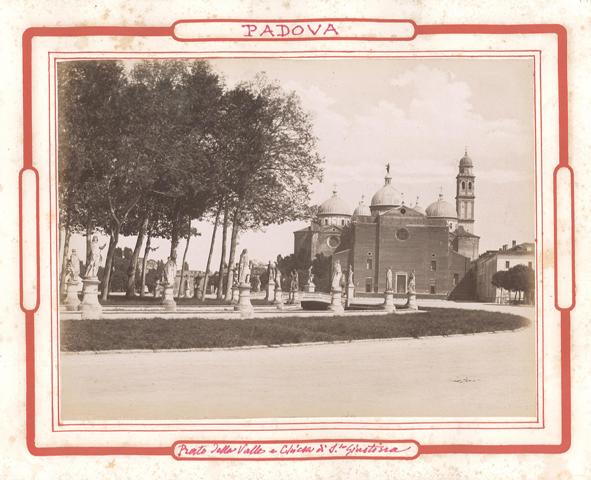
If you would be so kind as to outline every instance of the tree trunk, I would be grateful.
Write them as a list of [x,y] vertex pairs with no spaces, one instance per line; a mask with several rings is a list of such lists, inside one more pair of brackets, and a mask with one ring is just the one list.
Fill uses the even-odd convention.
[[63,241],[63,249],[61,257],[61,261],[60,284],[60,291],[61,295],[64,295],[66,286],[65,283],[66,271],[65,267],[67,260],[69,250],[69,246],[71,234],[71,230],[67,227],[65,229],[65,233]]
[[113,228],[110,236],[109,245],[105,266],[102,284],[102,292],[101,299],[105,301],[108,299],[108,295],[110,290],[110,285],[111,275],[113,264],[113,259],[119,236],[120,226],[118,225],[114,228]]
[[191,221],[189,218],[188,225],[188,232],[186,240],[186,243],[183,256],[180,279],[179,284],[179,289],[177,295],[178,299],[179,298],[183,297],[184,287],[185,264],[191,236]]
[[174,216],[171,233],[171,244],[170,257],[176,264],[177,254],[177,249],[179,241],[180,225],[181,221],[180,214],[180,210],[177,206],[174,213]]
[[86,226],[86,232],[85,236],[86,238],[86,254],[85,267],[89,264],[91,256],[91,244],[93,231],[91,222],[88,222]]
[[201,295],[202,299],[205,299],[209,277],[210,271],[211,262],[215,241],[221,208],[219,208],[216,214],[209,252],[207,262],[203,283],[201,287]]
[[146,245],[144,250],[144,254],[142,262],[141,279],[141,284],[140,297],[144,297],[145,284],[146,274],[146,270],[147,258],[151,249],[150,250],[151,239],[151,235],[152,234],[148,233],[146,241]]
[[226,287],[225,301],[230,301],[232,297],[232,286],[231,270],[234,263],[237,243],[238,231],[239,230],[238,223],[238,209],[236,209],[233,216],[230,252],[227,271],[228,271],[228,281]]
[[131,298],[135,297],[135,293],[136,273],[139,256],[144,239],[146,231],[148,224],[148,216],[146,215],[143,219],[142,223],[140,227],[136,241],[135,247],[131,258],[127,273],[128,277],[126,295],[127,298]]
[[[66,229],[65,226],[60,226],[59,231],[59,259],[64,259],[64,253],[65,249],[64,246],[66,233]],[[62,271],[65,264],[62,260],[61,266],[60,264],[59,267],[59,274],[61,280]]]
[[220,262],[218,283],[216,299],[220,301],[223,297],[224,273],[224,267],[226,256],[227,231],[228,229],[228,212],[226,209],[224,212],[224,216],[222,234],[222,246]]

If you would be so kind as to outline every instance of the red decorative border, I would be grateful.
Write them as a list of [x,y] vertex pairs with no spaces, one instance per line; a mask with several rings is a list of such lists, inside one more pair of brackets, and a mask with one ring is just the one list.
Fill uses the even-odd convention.
[[[75,455],[173,455],[173,446],[157,447],[36,447],[35,442],[35,378],[34,315],[39,306],[40,298],[39,282],[40,278],[39,211],[38,171],[33,167],[32,156],[32,42],[35,37],[122,36],[147,36],[172,37],[181,41],[173,35],[176,23],[190,21],[180,20],[169,27],[38,27],[27,29],[23,34],[23,167],[19,174],[19,239],[20,245],[19,266],[21,279],[20,288],[20,305],[25,315],[26,355],[26,434],[27,446],[31,454],[42,456]],[[335,21],[360,22],[364,21],[399,22],[409,22],[415,26],[415,35],[460,34],[556,34],[558,45],[558,97],[559,119],[559,162],[554,171],[554,218],[557,219],[556,178],[558,170],[563,167],[569,170],[572,187],[575,174],[568,163],[567,45],[567,33],[563,26],[554,24],[542,25],[415,25],[411,20],[378,20],[358,19],[299,19],[299,21]],[[571,437],[570,332],[570,312],[575,306],[574,188],[571,188],[571,246],[572,304],[565,308],[560,307],[556,301],[555,307],[560,311],[561,323],[561,443],[553,445],[420,445],[419,454],[464,453],[560,453],[569,450]],[[36,271],[37,289],[34,308],[26,308],[24,304],[23,279],[23,232],[22,175],[25,170],[33,170],[36,180]],[[261,20],[243,19],[226,20],[189,20],[193,22],[260,22]],[[257,38],[222,39],[224,41],[262,41]],[[399,41],[412,39],[372,38],[366,40],[379,41]],[[558,276],[555,268],[555,299],[557,295]],[[554,221],[554,241],[557,246],[557,229]],[[296,440],[275,441],[285,443],[302,443]],[[322,39],[330,41],[347,39],[332,37]],[[286,20],[267,19],[262,22],[278,22]],[[554,260],[557,265],[557,248],[554,249]],[[286,41],[283,37],[274,41]],[[230,443],[221,439],[219,443]],[[187,41],[201,41],[198,39],[191,39]],[[369,459],[382,457],[365,457]],[[311,39],[296,39],[306,41]]]

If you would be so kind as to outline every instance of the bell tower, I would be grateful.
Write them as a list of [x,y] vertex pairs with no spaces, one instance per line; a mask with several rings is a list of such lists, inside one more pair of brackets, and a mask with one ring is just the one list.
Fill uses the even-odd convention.
[[459,171],[456,177],[457,184],[456,187],[456,207],[458,218],[458,226],[462,226],[464,230],[470,233],[474,233],[474,223],[475,183],[475,177],[473,174],[473,164],[471,158],[468,156],[466,148],[464,156],[459,160]]

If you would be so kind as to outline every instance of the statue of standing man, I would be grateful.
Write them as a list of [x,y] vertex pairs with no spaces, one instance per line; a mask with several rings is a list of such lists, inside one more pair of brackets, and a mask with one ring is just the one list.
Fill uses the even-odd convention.
[[393,289],[393,277],[391,268],[388,268],[386,272],[386,291],[392,291]]
[[339,260],[336,260],[334,263],[332,279],[331,283],[331,287],[332,291],[341,291],[342,270],[341,265]]
[[86,268],[85,274],[85,278],[96,278],[98,273],[98,269],[102,262],[102,251],[105,247],[106,243],[99,247],[99,242],[98,238],[95,234],[92,238],[90,245],[90,259]]
[[415,286],[415,272],[414,270],[410,273],[409,277],[407,289],[407,293],[411,294],[415,294],[416,293]]
[[240,256],[239,265],[239,276],[238,281],[239,285],[245,284],[245,283],[249,282],[250,273],[250,269],[248,257],[248,253],[247,249],[243,249]]
[[176,264],[173,258],[169,257],[164,267],[164,273],[165,285],[170,286],[174,286],[176,275]]

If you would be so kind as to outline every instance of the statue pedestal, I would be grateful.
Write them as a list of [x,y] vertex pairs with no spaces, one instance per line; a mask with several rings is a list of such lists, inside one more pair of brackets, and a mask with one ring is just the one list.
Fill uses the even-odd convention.
[[242,318],[248,318],[252,317],[254,309],[251,303],[250,296],[250,292],[251,288],[249,284],[244,283],[239,285],[238,289],[239,293],[239,298],[238,302],[234,307],[234,311],[239,311]]
[[416,293],[408,293],[407,296],[407,308],[411,310],[418,310],[418,306],[416,300]]
[[162,303],[166,311],[176,311],[177,306],[174,297],[174,285],[165,285],[164,288],[164,293]]
[[66,288],[66,297],[63,304],[67,311],[76,311],[79,309],[80,301],[78,295],[78,288],[79,284],[77,281],[76,283],[68,281]]
[[350,306],[354,299],[354,295],[355,289],[354,285],[349,285],[347,286],[346,297],[346,305],[347,307]]
[[337,315],[344,314],[344,309],[342,303],[342,290],[332,290],[331,293],[331,303],[328,308],[332,311]]
[[306,284],[304,287],[304,291],[307,293],[314,293],[315,291],[315,286],[312,282],[312,284]]
[[98,299],[98,287],[100,283],[97,277],[83,278],[83,294],[82,303],[80,304],[80,308],[82,319],[100,319],[102,316],[102,307]]
[[274,302],[275,289],[275,285],[274,281],[269,281],[266,288],[266,293],[265,300],[270,303]]
[[234,285],[233,284],[232,289],[231,304],[237,305],[239,303],[239,299],[240,293],[238,286]]
[[284,304],[283,299],[282,291],[279,285],[276,289],[275,287],[274,295],[273,304],[276,305],[278,309],[283,309]]
[[289,294],[289,299],[287,303],[287,304],[292,305],[296,305],[300,303],[299,298],[298,291],[290,291]]
[[383,305],[383,309],[390,313],[395,312],[396,308],[394,302],[394,298],[393,291],[391,290],[386,290],[385,293],[385,300]]

